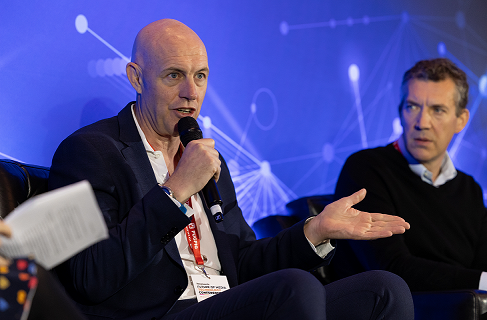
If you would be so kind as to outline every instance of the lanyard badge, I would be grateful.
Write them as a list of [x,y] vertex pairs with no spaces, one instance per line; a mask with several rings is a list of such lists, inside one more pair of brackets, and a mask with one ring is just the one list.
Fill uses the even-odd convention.
[[[191,217],[191,223],[184,229],[189,246],[195,258],[196,266],[203,274],[197,275],[190,275],[190,279],[193,283],[198,303],[225,290],[229,289],[229,285],[226,276],[218,275],[211,275],[211,278],[206,272],[204,264],[205,260],[201,252],[201,246],[200,237],[194,216]],[[187,204],[192,207],[190,198]]]

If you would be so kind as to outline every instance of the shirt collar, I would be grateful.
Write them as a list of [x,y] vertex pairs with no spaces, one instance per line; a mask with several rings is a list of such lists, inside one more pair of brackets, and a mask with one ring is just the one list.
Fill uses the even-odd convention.
[[152,147],[148,142],[143,131],[142,130],[137,120],[135,113],[135,104],[132,104],[131,109],[133,118],[140,136],[143,143],[146,151],[149,153],[155,153],[154,149]]
[[456,170],[452,161],[447,151],[441,165],[439,175],[433,183],[432,177],[432,173],[422,164],[417,161],[408,151],[404,142],[403,134],[397,141],[399,150],[408,162],[410,168],[416,175],[420,176],[423,181],[433,186],[438,187],[455,178],[457,174],[457,170]]

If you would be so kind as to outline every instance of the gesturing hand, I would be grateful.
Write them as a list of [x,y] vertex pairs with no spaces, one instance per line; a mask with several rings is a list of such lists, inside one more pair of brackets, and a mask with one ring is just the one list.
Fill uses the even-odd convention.
[[366,194],[366,190],[362,189],[350,196],[342,198],[326,206],[322,212],[304,226],[304,232],[306,236],[312,243],[316,245],[327,239],[344,239],[367,240],[388,237],[394,234],[401,234],[411,227],[405,220],[397,216],[378,213],[370,213],[357,210],[351,207],[364,199]]

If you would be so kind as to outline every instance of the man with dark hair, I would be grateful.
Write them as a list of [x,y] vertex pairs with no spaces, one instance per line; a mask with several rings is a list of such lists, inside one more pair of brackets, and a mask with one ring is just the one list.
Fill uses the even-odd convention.
[[468,85],[465,73],[447,59],[422,60],[404,74],[399,109],[400,118],[404,132],[398,140],[384,147],[359,151],[349,157],[343,167],[336,186],[335,194],[337,198],[363,188],[368,190],[367,198],[353,207],[362,210],[384,212],[400,216],[411,223],[411,230],[403,235],[395,235],[389,238],[369,241],[341,241],[333,263],[339,276],[345,276],[367,270],[377,269],[388,270],[402,277],[413,291],[460,289],[487,289],[487,236],[487,214],[484,206],[482,190],[472,177],[460,171],[456,170],[446,150],[454,135],[460,132],[468,122],[470,112],[466,108],[468,97]]
[[[189,116],[197,119],[205,95],[209,70],[206,49],[200,38],[189,27],[175,20],[163,19],[147,25],[137,34],[131,61],[127,65],[127,76],[136,92],[136,101],[130,103],[115,117],[100,121],[77,131],[61,143],[53,158],[48,186],[54,189],[86,178],[91,183],[109,230],[109,238],[90,247],[56,268],[58,276],[81,310],[91,319],[232,319],[387,319],[404,320],[413,318],[413,306],[410,292],[403,280],[388,272],[370,272],[324,286],[307,271],[328,263],[334,252],[334,239],[344,238],[367,239],[385,237],[404,232],[410,227],[402,218],[376,213],[361,212],[350,207],[365,197],[364,189],[329,205],[316,217],[297,224],[272,238],[257,240],[242,215],[226,163],[216,150],[213,139],[192,140],[183,148],[178,131],[179,119]],[[213,177],[217,182],[223,203],[223,221],[216,222],[198,193]],[[204,300],[201,292],[213,292],[226,287],[231,288]]]

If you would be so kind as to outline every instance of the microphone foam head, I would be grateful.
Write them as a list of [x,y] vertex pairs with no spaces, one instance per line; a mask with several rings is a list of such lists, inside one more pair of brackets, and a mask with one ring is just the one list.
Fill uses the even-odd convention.
[[202,133],[196,120],[196,119],[193,118],[189,116],[187,117],[181,118],[178,123],[178,131],[180,135],[180,139],[184,146],[186,146],[190,141],[199,139],[203,138]]

